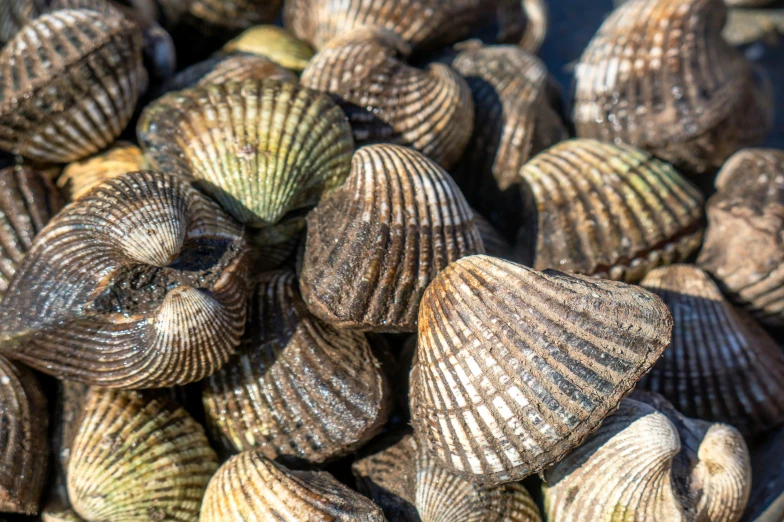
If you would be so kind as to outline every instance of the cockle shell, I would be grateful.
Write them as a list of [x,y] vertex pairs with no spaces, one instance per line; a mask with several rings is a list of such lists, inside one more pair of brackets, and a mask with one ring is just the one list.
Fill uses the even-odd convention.
[[0,144],[1,148],[35,160],[54,162],[70,162],[86,157],[108,146],[120,135],[131,117],[137,100],[146,87],[147,76],[142,65],[140,32],[137,26],[121,17],[108,17],[95,11],[83,9],[65,9],[41,16],[22,29],[0,52]]
[[223,50],[230,53],[234,52],[247,53],[262,56],[286,68],[296,72],[302,72],[314,54],[314,50],[305,42],[297,38],[284,29],[273,25],[260,25],[248,29],[224,45]]
[[617,282],[570,275],[551,270],[540,272],[489,256],[469,256],[452,263],[431,282],[420,304],[416,362],[411,372],[411,409],[413,425],[419,441],[447,469],[483,483],[499,483],[517,480],[557,462],[597,427],[661,355],[670,340],[673,319],[661,299],[643,289]]
[[167,386],[195,381],[211,374],[231,356],[243,331],[246,311],[248,250],[241,227],[225,216],[215,204],[176,177],[153,172],[136,172],[109,180],[63,210],[41,231],[13,279],[0,310],[0,352],[55,377],[108,387],[142,388]]
[[672,343],[649,374],[642,379],[639,386],[661,394],[687,416],[708,420],[730,423],[744,433],[754,434],[784,423],[784,353],[771,337],[749,317],[736,310],[725,300],[717,287],[706,273],[693,265],[675,265],[659,268],[649,273],[640,284],[650,291],[659,295],[672,312],[674,323]]
[[353,157],[350,177],[334,194],[324,200],[309,214],[305,255],[300,281],[301,290],[308,307],[315,316],[338,327],[377,331],[415,331],[418,305],[426,286],[448,263],[466,255],[485,252],[474,220],[474,213],[448,174],[431,160],[414,150],[394,145],[372,145],[360,148]]
[[622,401],[618,411],[613,414],[580,446],[545,473],[545,509],[548,520],[568,522],[591,522],[602,520],[685,522],[689,521],[734,522],[739,521],[748,499],[751,482],[750,458],[744,440],[738,431],[726,424],[713,424],[684,417],[658,396],[636,395]]
[[300,296],[296,277],[293,273],[278,271],[261,276],[249,306],[249,323],[238,353],[222,368],[205,381],[204,402],[207,419],[225,448],[231,452],[258,449],[259,454],[271,459],[282,458],[319,463],[327,459],[346,454],[376,434],[386,420],[390,401],[389,389],[363,333],[335,329],[311,316]]
[[369,500],[344,486],[326,472],[290,471],[283,466],[265,458],[257,451],[247,451],[233,457],[223,464],[210,481],[205,496],[199,522],[222,522],[230,520],[241,520],[250,522],[274,520],[282,522],[312,522],[323,521],[346,522],[381,522],[385,519],[380,509]]
[[171,24],[186,24],[190,26],[196,26],[203,31],[224,31],[235,32],[263,23],[269,23],[275,20],[280,10],[283,0],[159,0],[158,2],[165,17]]
[[11,39],[21,28],[45,11],[46,7],[46,0],[0,0],[0,45]]
[[149,165],[140,148],[128,142],[117,141],[107,150],[91,157],[68,165],[57,180],[57,184],[69,202],[80,198],[88,193],[93,188],[106,180],[118,177],[122,174],[149,169]]
[[237,53],[226,55],[218,55],[188,67],[176,75],[163,89],[167,92],[181,90],[189,87],[234,82],[256,81],[270,79],[293,82],[295,83],[299,80],[295,74],[270,60],[264,57],[246,53]]
[[579,139],[562,142],[541,153],[525,164],[520,173],[526,204],[526,216],[518,241],[518,257],[522,263],[537,269],[553,268],[571,272],[630,282],[638,281],[655,266],[682,261],[701,244],[703,224],[702,195],[670,166],[631,146],[606,144],[593,140]]
[[450,168],[460,157],[470,138],[473,126],[473,105],[471,93],[465,81],[448,66],[436,63],[424,70],[409,66],[404,61],[410,52],[406,44],[392,32],[376,29],[362,28],[332,40],[316,54],[302,73],[301,82],[307,87],[332,94],[349,117],[357,144],[390,143],[409,146],[427,155],[445,168]]

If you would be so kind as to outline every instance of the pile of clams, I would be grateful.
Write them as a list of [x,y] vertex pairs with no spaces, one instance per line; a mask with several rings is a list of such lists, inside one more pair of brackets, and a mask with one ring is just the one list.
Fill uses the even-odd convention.
[[738,11],[775,29],[784,9],[775,2],[714,0],[618,0],[574,65],[572,85],[559,85],[560,70],[540,50],[552,22],[547,0],[0,0],[0,519],[57,522],[319,522],[782,522],[784,513],[784,153],[765,142],[775,123],[775,84],[724,28]]

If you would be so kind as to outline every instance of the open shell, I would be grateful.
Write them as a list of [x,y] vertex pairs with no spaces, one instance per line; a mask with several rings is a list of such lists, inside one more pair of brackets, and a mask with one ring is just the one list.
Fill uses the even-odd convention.
[[65,167],[57,180],[57,184],[69,202],[80,198],[88,193],[93,188],[106,180],[118,177],[126,173],[149,169],[149,165],[140,148],[128,142],[117,141],[109,149],[99,154],[77,162],[72,163]]
[[300,40],[284,29],[273,25],[260,25],[248,29],[238,36],[224,45],[223,50],[230,53],[248,53],[265,57],[281,66],[296,72],[301,72],[307,65],[314,54],[313,49],[305,42]]

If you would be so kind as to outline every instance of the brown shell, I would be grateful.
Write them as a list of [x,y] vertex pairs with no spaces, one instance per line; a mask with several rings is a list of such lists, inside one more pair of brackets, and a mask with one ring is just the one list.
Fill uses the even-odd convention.
[[139,388],[166,386],[196,381],[212,373],[230,357],[240,340],[245,321],[247,290],[248,251],[241,227],[225,216],[215,204],[176,177],[152,172],[136,172],[109,180],[63,210],[41,231],[12,281],[0,311],[0,352],[55,377],[108,387]]
[[360,148],[353,157],[350,177],[334,194],[323,201],[309,214],[306,247],[300,283],[304,299],[313,314],[323,320],[338,327],[377,331],[415,331],[418,305],[426,286],[448,263],[466,255],[485,252],[474,220],[474,214],[448,174],[432,161],[414,150],[394,145],[373,145]]
[[660,298],[638,287],[553,271],[542,272],[487,256],[468,256],[448,265],[427,288],[420,307],[416,362],[411,373],[411,409],[413,425],[418,438],[445,468],[479,482],[498,483],[518,480],[558,461],[593,431],[654,364],[670,341],[672,318]]
[[149,169],[149,165],[141,149],[135,145],[124,141],[117,141],[107,150],[96,155],[80,161],[71,163],[63,169],[62,173],[57,180],[57,185],[63,192],[69,202],[80,198],[88,193],[93,188],[106,180],[118,177],[125,173]]
[[248,28],[254,25],[273,22],[279,13],[283,0],[158,0],[159,5],[166,19],[173,25],[184,24],[197,27],[206,31],[226,31],[233,32]]
[[46,10],[46,0],[0,0],[0,44],[7,42],[23,27]]
[[215,56],[186,68],[175,76],[165,87],[166,92],[185,89],[189,87],[234,82],[255,81],[269,79],[294,82],[298,81],[297,76],[293,73],[265,57],[246,53],[234,53],[232,54]]

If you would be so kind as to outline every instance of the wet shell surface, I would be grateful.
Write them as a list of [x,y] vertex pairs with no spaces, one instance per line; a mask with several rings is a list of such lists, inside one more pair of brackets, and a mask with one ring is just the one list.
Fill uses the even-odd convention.
[[47,430],[48,422],[46,398],[34,374],[29,370],[0,356],[0,512],[34,514],[39,511],[39,502],[47,475]]
[[260,25],[248,29],[238,36],[224,45],[223,51],[230,52],[248,53],[265,57],[281,66],[296,72],[302,72],[314,54],[314,50],[305,42],[300,40],[284,29],[273,25]]
[[548,268],[630,282],[638,281],[655,266],[682,261],[700,246],[703,232],[702,195],[669,165],[654,158],[647,153],[627,145],[613,145],[585,139],[562,142],[534,157],[520,172],[527,209],[517,246],[518,256],[522,263],[540,270]]
[[523,266],[487,256],[470,256],[452,263],[435,278],[425,293],[420,306],[416,362],[411,372],[411,409],[413,425],[419,440],[445,468],[479,482],[496,483],[514,481],[538,471],[559,460],[593,431],[659,358],[671,339],[672,319],[661,299],[639,287],[551,271],[539,272]]
[[283,466],[265,458],[257,451],[247,451],[228,460],[211,479],[205,495],[199,522],[223,522],[228,520],[298,522],[332,521],[337,522],[383,522],[385,519],[381,511],[373,502],[344,486],[326,472],[290,471]]
[[415,331],[418,305],[426,286],[448,263],[464,256],[484,252],[480,235],[474,221],[474,213],[448,174],[435,163],[414,150],[394,145],[373,145],[359,148],[352,160],[351,175],[333,195],[323,201],[309,214],[305,254],[300,283],[305,302],[315,316],[338,327],[377,331]]
[[142,520],[161,521],[165,520],[192,521],[197,519],[203,494],[210,478],[218,466],[216,455],[210,447],[202,427],[188,415],[184,409],[171,404],[167,398],[143,392],[91,389],[86,396],[80,425],[72,443],[67,474],[68,495],[75,511],[88,522],[111,520],[123,521]]
[[65,9],[41,16],[21,30],[0,52],[0,148],[36,160],[52,162],[69,162],[84,158],[110,145],[121,133],[130,119],[137,100],[145,89],[147,80],[141,54],[142,38],[137,26],[121,17],[111,17],[86,9]]
[[46,7],[46,0],[0,0],[0,43],[4,43],[11,39],[21,28],[45,11]]
[[162,171],[194,177],[205,190],[239,221],[256,227],[275,224],[289,211],[316,204],[323,194],[334,190],[348,175],[354,146],[349,125],[344,114],[329,97],[293,83],[266,80],[204,86],[168,94],[147,107],[141,117],[138,128],[139,140],[145,152]]
[[249,307],[249,323],[238,353],[220,370],[205,382],[204,401],[207,419],[226,449],[231,453],[257,448],[260,454],[271,459],[280,458],[317,463],[348,453],[377,433],[386,420],[390,398],[388,388],[368,342],[362,333],[336,329],[311,316],[300,296],[296,276],[292,273],[280,271],[263,274],[254,292]]
[[295,74],[270,60],[264,57],[246,53],[236,53],[227,55],[218,55],[193,65],[178,73],[165,87],[165,92],[174,91],[196,86],[206,86],[212,84],[222,84],[234,82],[256,81],[270,79],[294,82],[295,84],[298,80]]
[[117,141],[107,150],[92,157],[67,165],[57,180],[57,185],[62,191],[65,197],[69,202],[78,199],[87,194],[90,190],[104,181],[118,177],[128,172],[134,172],[148,169],[149,165],[140,148],[128,142]]
[[591,522],[599,520],[660,521],[683,522],[701,520],[713,522],[737,522],[745,509],[751,483],[750,459],[744,440],[738,431],[726,424],[713,424],[684,417],[659,397],[636,394],[622,402],[619,408],[585,442],[545,473],[545,507],[548,520],[568,522]]
[[425,154],[445,168],[450,168],[460,157],[470,138],[473,127],[473,104],[470,90],[464,80],[448,66],[436,63],[423,70],[407,65],[404,61],[409,52],[407,45],[390,31],[364,28],[334,39],[316,54],[302,74],[301,82],[307,87],[332,94],[349,117],[357,144],[388,143],[409,146]]
[[721,32],[726,16],[726,8],[722,0],[633,0],[619,6],[604,23],[583,54],[576,69],[574,119],[578,136],[635,145],[689,172],[701,173],[718,167],[738,149],[760,143],[771,126],[773,116],[771,93],[741,53],[722,39]]
[[656,269],[642,280],[641,285],[650,291],[659,295],[672,312],[674,323],[672,342],[654,368],[640,382],[639,387],[662,394],[685,415],[706,420],[730,423],[745,434],[755,434],[784,423],[784,354],[776,343],[759,325],[746,315],[734,309],[724,298],[707,273],[692,265],[675,265]]
[[784,151],[769,149],[745,149],[732,156],[722,168],[716,180],[717,193],[708,201],[707,211],[708,221],[703,248],[698,259],[698,264],[716,279],[725,293],[736,303],[744,307],[763,323],[772,326],[784,326],[784,236],[781,231],[784,226]]
[[245,238],[240,227],[221,212],[218,206],[176,177],[153,172],[130,173],[105,182],[58,214],[39,234],[12,281],[0,311],[0,352],[59,379],[68,379],[106,387],[141,388],[170,386],[195,381],[211,374],[228,359],[240,341],[246,314],[248,256]]

